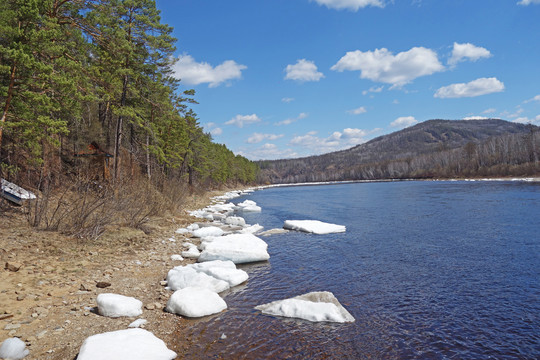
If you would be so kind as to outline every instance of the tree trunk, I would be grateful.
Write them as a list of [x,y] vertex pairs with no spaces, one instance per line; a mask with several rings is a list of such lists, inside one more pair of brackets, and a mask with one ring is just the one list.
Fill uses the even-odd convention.
[[[120,147],[122,139],[123,120],[123,116],[119,115],[118,117],[115,136],[114,160],[114,180],[116,181],[118,177],[119,155]],[[125,105],[127,94],[128,75],[124,75],[123,86],[121,102],[122,109]]]

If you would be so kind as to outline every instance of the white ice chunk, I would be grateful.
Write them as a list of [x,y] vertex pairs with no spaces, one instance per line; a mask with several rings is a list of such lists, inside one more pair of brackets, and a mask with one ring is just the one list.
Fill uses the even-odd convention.
[[176,261],[180,261],[184,260],[182,256],[177,254],[173,254],[172,256],[171,254],[171,260]]
[[281,228],[274,228],[276,229],[271,229],[260,233],[257,235],[262,236],[266,236],[279,234],[283,234],[288,232],[289,230]]
[[128,325],[129,328],[138,328],[146,324],[147,322],[147,320],[145,319],[137,319]]
[[196,287],[189,287],[175,291],[169,299],[166,309],[169,312],[174,313],[188,317],[200,317],[218,313],[227,308],[225,301],[216,293],[208,289]]
[[231,217],[227,217],[224,221],[226,224],[240,226],[244,226],[246,225],[245,221],[242,217],[232,216]]
[[301,231],[310,233],[319,234],[324,234],[344,232],[346,231],[346,227],[342,225],[338,225],[329,223],[325,223],[317,220],[286,220],[283,227],[286,229]]
[[236,286],[244,282],[248,279],[248,275],[245,271],[236,268],[235,264],[231,261],[213,260],[215,261],[210,261],[191,265],[197,270],[215,278],[221,280],[226,281],[230,287]]
[[230,234],[218,238],[214,238],[212,242],[204,242],[203,247],[204,248],[198,260],[200,262],[215,260],[230,260],[236,264],[260,261],[264,261],[269,259],[269,255],[267,251],[267,245],[264,241],[252,234]]
[[185,234],[189,232],[190,231],[186,228],[180,228],[175,231],[178,234]]
[[109,317],[123,317],[121,316],[133,317],[138,316],[142,314],[142,302],[139,300],[134,298],[116,294],[108,293],[98,294],[97,300],[98,310],[101,315]]
[[201,238],[205,237],[214,236],[219,236],[223,235],[224,231],[221,228],[213,226],[207,226],[209,227],[204,227],[193,231],[193,236]]
[[323,321],[344,323],[345,322],[354,322],[355,320],[352,316],[339,302],[331,292],[312,292],[307,294],[302,295],[288,299],[276,301],[266,304],[256,306],[255,309],[262,311],[264,314],[294,318],[298,318],[315,322],[319,322]]
[[249,200],[245,200],[244,202],[238,203],[236,207],[234,208],[238,211],[249,212],[261,212],[261,207],[257,206],[255,201]]
[[190,231],[193,231],[199,229],[199,225],[196,223],[194,223],[190,225],[186,228]]
[[264,227],[258,224],[255,224],[250,226],[243,228],[245,229],[240,230],[240,233],[244,233],[242,234],[249,233],[254,234],[264,229]]
[[91,336],[86,339],[80,349],[77,360],[116,360],[120,359],[141,360],[171,360],[176,358],[177,354],[168,348],[165,343],[150,332],[143,329],[136,328],[103,333]]
[[26,347],[26,343],[17,338],[13,337],[14,338],[9,338],[3,341],[2,345],[0,347],[0,359],[18,360],[22,359],[28,355],[30,351]]
[[189,249],[185,251],[182,251],[181,255],[186,258],[195,258],[195,259],[199,258],[200,254],[200,252],[195,245],[191,244],[194,246],[189,247]]
[[189,265],[185,266],[177,266],[169,271],[167,277],[167,287],[172,290],[182,289],[188,287],[194,287],[196,286],[208,289],[217,293],[229,289],[229,283],[225,281],[216,278],[200,271]]

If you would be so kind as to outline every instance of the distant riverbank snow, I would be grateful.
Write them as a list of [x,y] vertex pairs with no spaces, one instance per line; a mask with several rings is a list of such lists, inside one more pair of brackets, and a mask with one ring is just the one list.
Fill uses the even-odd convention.
[[286,220],[283,227],[286,229],[300,231],[317,234],[324,234],[344,232],[346,231],[346,227],[342,225],[338,225],[334,224],[326,223],[316,220]]

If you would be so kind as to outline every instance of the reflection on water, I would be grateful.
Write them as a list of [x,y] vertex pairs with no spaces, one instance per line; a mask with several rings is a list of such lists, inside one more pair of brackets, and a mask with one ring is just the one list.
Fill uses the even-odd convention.
[[[191,321],[187,333],[177,334],[182,340],[188,339],[185,359],[213,358],[238,359],[335,359],[470,358],[536,358],[540,352],[540,222],[538,218],[540,203],[540,186],[536,184],[508,183],[406,182],[402,183],[357,184],[270,189],[249,196],[263,208],[262,214],[246,214],[247,223],[259,223],[267,229],[280,227],[286,219],[314,219],[348,226],[346,234],[312,235],[293,232],[264,238],[269,244],[270,262],[240,266],[251,275],[247,283],[221,294],[228,304],[228,310],[212,317]],[[320,323],[266,316],[253,309],[257,305],[306,293],[311,291],[331,291],[356,319],[355,323],[345,324]]]

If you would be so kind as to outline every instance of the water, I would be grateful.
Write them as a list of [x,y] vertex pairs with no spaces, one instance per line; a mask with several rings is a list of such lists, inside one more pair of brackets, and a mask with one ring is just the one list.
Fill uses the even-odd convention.
[[[395,183],[367,183],[266,189],[248,196],[264,209],[261,214],[246,214],[247,223],[259,223],[267,229],[280,228],[287,219],[314,219],[348,226],[346,234],[316,235],[293,232],[263,238],[269,244],[270,262],[241,266],[250,276],[248,283],[223,294],[229,308],[226,312],[203,320],[192,320],[186,334],[178,334],[189,342],[184,358],[269,359],[531,359],[540,357],[540,184],[508,182],[399,182]],[[331,291],[357,320],[352,324],[318,323],[263,315],[253,309],[257,305],[302,294],[311,291]]]

